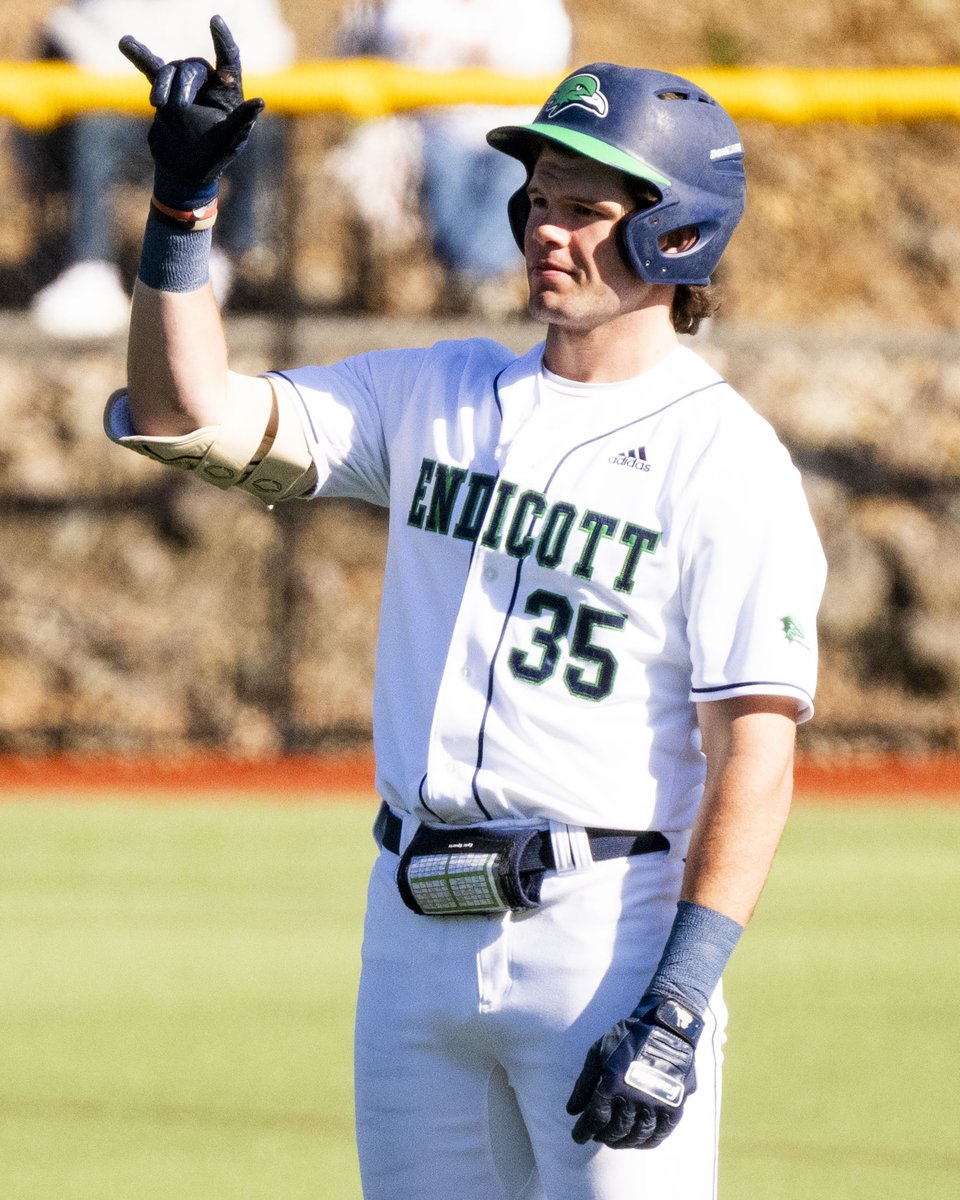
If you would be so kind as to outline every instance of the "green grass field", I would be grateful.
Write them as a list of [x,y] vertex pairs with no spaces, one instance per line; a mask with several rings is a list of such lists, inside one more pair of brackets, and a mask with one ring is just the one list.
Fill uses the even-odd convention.
[[[125,804],[106,795],[81,805],[11,796],[0,808],[0,1198],[12,1200],[359,1200],[352,1136],[350,1045],[372,802],[295,806],[259,801]],[[760,909],[727,972],[731,1019],[721,1173],[722,1200],[903,1200],[953,1200],[959,1189],[960,963],[958,959],[960,808],[797,808]]]

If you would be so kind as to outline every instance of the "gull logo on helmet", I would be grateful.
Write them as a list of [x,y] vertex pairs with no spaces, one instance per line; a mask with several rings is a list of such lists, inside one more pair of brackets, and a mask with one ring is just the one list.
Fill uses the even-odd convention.
[[601,117],[605,117],[609,110],[607,98],[602,91],[599,79],[594,74],[582,73],[570,77],[562,82],[550,97],[545,106],[544,115],[551,120],[571,107],[581,107]]

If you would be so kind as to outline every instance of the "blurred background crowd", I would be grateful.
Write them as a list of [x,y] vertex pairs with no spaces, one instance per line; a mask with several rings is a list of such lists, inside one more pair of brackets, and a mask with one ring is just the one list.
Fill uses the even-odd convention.
[[[410,252],[428,254],[436,272],[434,304],[442,311],[471,311],[499,317],[518,313],[525,299],[516,248],[504,217],[507,198],[524,181],[521,166],[485,145],[486,129],[532,112],[460,104],[368,120],[334,138],[319,164],[344,205],[354,209],[353,256],[360,255],[367,278],[382,264],[369,261]],[[147,121],[107,112],[91,112],[43,133],[21,134],[17,140],[18,163],[31,194],[45,205],[58,196],[62,225],[35,244],[37,287],[28,308],[40,332],[64,339],[112,337],[124,329],[129,305],[129,265],[123,262],[118,212],[125,186],[149,186],[150,162],[146,141]],[[374,57],[429,70],[479,67],[510,74],[562,77],[571,57],[571,22],[561,0],[380,0],[343,5],[324,43],[310,38],[313,54]],[[36,58],[62,60],[105,76],[134,70],[116,50],[119,37],[130,32],[163,58],[211,55],[208,12],[194,0],[75,0],[52,8],[39,24],[33,48]],[[276,215],[282,211],[290,141],[288,121],[267,112],[245,152],[231,170],[211,268],[215,288],[224,307],[235,301],[234,283],[248,283],[247,305],[269,304],[263,285],[277,273]],[[247,74],[271,74],[292,66],[303,47],[278,0],[219,0],[217,10],[232,28]],[[376,296],[352,297],[376,306]]]
[[[252,147],[233,171],[217,237],[216,285],[233,311],[276,309],[295,301],[308,309],[416,315],[470,312],[497,317],[518,311],[524,298],[518,258],[501,212],[519,168],[487,150],[482,133],[505,115],[473,105],[358,120],[341,113],[308,114],[289,121],[267,111]],[[247,74],[270,73],[297,62],[370,55],[428,69],[478,66],[509,74],[561,77],[567,67],[600,58],[696,73],[697,67],[843,67],[938,66],[960,61],[960,33],[944,0],[856,0],[842,7],[818,0],[785,15],[776,0],[752,0],[739,6],[686,1],[667,8],[651,0],[222,0],[218,7],[236,32]],[[751,193],[747,216],[722,269],[727,314],[739,320],[953,325],[960,282],[956,127],[944,122],[790,125],[750,122],[744,128]],[[62,337],[108,336],[124,323],[126,293],[133,278],[149,169],[142,121],[93,113],[50,131],[30,132],[0,122],[0,183],[6,202],[0,239],[0,307],[29,308],[40,330]],[[190,0],[0,0],[0,60],[59,58],[108,75],[133,71],[115,48],[120,34],[131,31],[165,57],[209,53],[207,8]]]

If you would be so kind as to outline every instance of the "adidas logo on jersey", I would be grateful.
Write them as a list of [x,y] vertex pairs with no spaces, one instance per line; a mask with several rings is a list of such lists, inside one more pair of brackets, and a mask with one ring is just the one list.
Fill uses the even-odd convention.
[[609,462],[615,465],[623,466],[642,471],[650,471],[650,465],[647,460],[645,447],[641,446],[611,456]]

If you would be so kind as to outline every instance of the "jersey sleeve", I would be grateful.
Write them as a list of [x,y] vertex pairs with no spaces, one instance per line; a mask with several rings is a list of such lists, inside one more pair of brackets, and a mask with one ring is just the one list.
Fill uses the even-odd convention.
[[423,361],[423,352],[412,350],[374,352],[351,357],[327,367],[311,366],[270,373],[274,387],[287,390],[296,404],[317,473],[317,484],[311,495],[360,499],[383,507],[389,503],[389,466],[388,439],[391,426],[395,425],[405,399],[411,394]]
[[811,718],[817,674],[817,614],[825,580],[826,563],[796,468],[770,428],[764,424],[758,433],[717,456],[698,487],[701,503],[687,531],[682,593],[691,657],[691,701],[700,702],[753,694],[794,697],[799,703],[798,723]]

